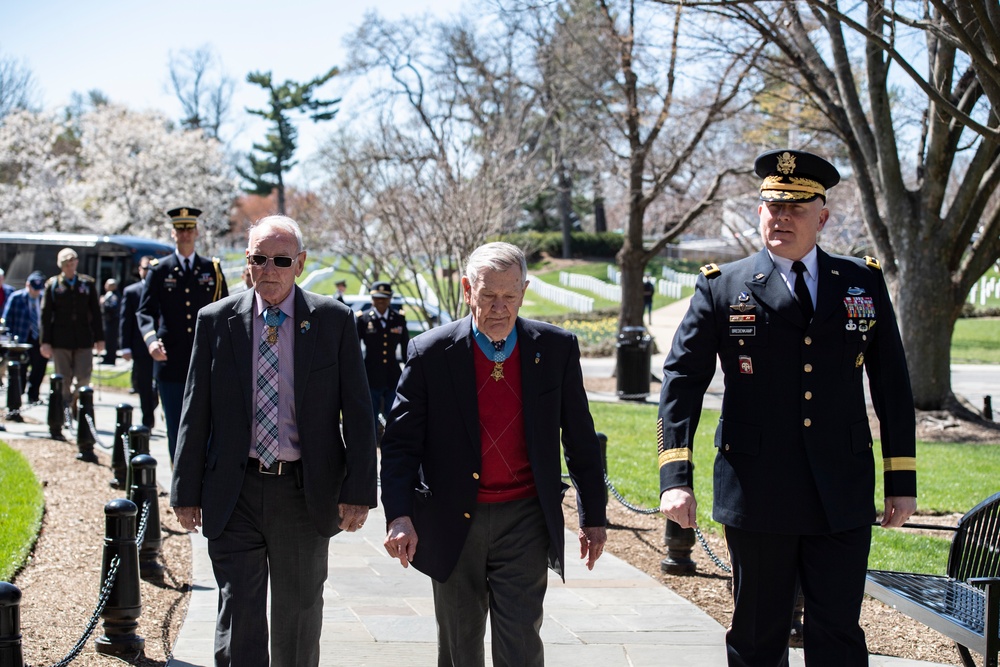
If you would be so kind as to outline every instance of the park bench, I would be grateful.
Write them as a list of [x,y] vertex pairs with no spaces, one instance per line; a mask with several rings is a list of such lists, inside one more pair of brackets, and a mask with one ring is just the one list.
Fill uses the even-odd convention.
[[867,571],[866,593],[955,641],[965,667],[976,667],[969,649],[984,656],[984,667],[998,667],[997,656],[1000,645],[1000,533],[1000,492],[980,503],[961,518],[956,527],[920,526],[919,527],[954,531],[948,559],[946,576],[875,570]]

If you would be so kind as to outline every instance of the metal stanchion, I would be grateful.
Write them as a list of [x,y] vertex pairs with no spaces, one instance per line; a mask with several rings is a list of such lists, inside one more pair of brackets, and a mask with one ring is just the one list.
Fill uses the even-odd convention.
[[0,582],[0,667],[24,667],[20,621],[20,603],[22,595],[20,590],[12,584],[5,582]]
[[79,405],[77,413],[77,443],[78,449],[77,460],[97,464],[98,460],[94,450],[94,446],[96,442],[96,436],[90,426],[94,423],[93,390],[89,385],[79,388]]
[[8,379],[7,396],[7,413],[6,420],[15,422],[23,422],[23,418],[20,414],[20,408],[22,407],[21,367],[21,363],[15,359],[8,360],[8,371],[7,375]]
[[114,478],[108,483],[113,489],[126,489],[127,475],[126,440],[128,431],[132,424],[133,407],[126,403],[121,403],[116,406],[116,427],[113,440],[112,453],[112,467]]
[[52,374],[50,377],[50,390],[48,407],[47,420],[50,432],[50,438],[56,440],[65,440],[62,431],[65,421],[65,409],[63,393],[63,389],[64,377],[58,374]]
[[156,480],[156,471],[157,461],[149,454],[140,454],[133,457],[131,464],[133,471],[133,485],[130,490],[130,499],[138,508],[142,508],[145,520],[140,528],[139,545],[139,559],[140,575],[142,579],[156,583],[162,583],[164,568],[158,560],[161,552],[162,538],[158,499],[158,490]]
[[125,452],[126,458],[126,482],[125,489],[127,494],[132,489],[134,482],[134,473],[132,467],[132,459],[137,455],[150,453],[149,446],[150,431],[147,427],[140,425],[135,425],[128,428],[127,445]]
[[695,543],[695,534],[693,528],[682,529],[679,524],[667,519],[665,529],[665,544],[667,548],[667,557],[661,561],[661,571],[667,574],[684,575],[693,574],[696,570],[696,565],[690,556]]
[[145,640],[135,634],[141,610],[140,578],[136,540],[136,504],[126,499],[116,499],[105,504],[106,530],[102,564],[101,581],[107,581],[116,555],[118,560],[114,582],[101,616],[105,633],[94,641],[97,653],[132,659],[143,653]]

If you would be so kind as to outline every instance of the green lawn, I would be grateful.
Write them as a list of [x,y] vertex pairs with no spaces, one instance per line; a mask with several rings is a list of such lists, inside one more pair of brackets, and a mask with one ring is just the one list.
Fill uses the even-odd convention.
[[1000,318],[963,318],[957,320],[953,335],[951,353],[951,363],[1000,364]]
[[[999,489],[997,481],[1000,476],[1000,447],[960,444],[917,443],[919,511],[939,514],[955,512],[963,513]],[[593,402],[590,407],[598,430],[608,435],[608,467],[610,480],[631,504],[648,508],[658,507],[657,455],[655,442],[657,406],[643,404]],[[946,564],[950,533],[943,533],[941,538],[916,535],[911,531],[874,528],[870,567],[942,574]],[[712,468],[715,455],[714,432],[719,416],[718,411],[705,410],[699,425],[694,446],[695,480],[699,526],[704,530],[721,533],[721,527],[711,520],[712,500]],[[883,505],[882,493],[881,458],[876,456],[877,467],[875,505],[880,511]]]
[[28,463],[20,453],[10,448],[6,443],[0,442],[0,487],[3,491],[3,501],[0,507],[0,581],[9,582],[24,563],[37,537],[41,524],[44,507],[44,500],[42,486],[35,477]]

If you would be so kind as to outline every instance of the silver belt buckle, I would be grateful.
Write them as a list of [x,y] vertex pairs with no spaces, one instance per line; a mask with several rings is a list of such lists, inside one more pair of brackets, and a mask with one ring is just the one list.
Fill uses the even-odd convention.
[[282,474],[282,467],[283,461],[276,461],[277,466],[277,470],[273,472],[263,465],[263,461],[258,459],[258,470],[261,474],[270,475],[275,475],[277,476]]

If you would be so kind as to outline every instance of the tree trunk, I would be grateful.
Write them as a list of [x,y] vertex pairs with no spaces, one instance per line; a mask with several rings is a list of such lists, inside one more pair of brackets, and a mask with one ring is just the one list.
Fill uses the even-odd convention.
[[898,253],[899,280],[894,290],[893,299],[910,373],[915,407],[924,410],[942,410],[953,398],[950,377],[950,353],[954,324],[961,311],[963,299],[955,297],[951,286],[952,275],[946,263],[941,260],[939,247],[935,244],[922,244],[920,255],[915,258],[908,253]]
[[642,282],[648,258],[647,253],[643,246],[642,229],[643,212],[633,207],[629,214],[630,218],[628,228],[622,247],[616,258],[621,272],[622,301],[619,322],[619,330],[626,326],[643,326]]
[[561,168],[559,172],[559,180],[558,195],[562,234],[562,259],[568,259],[572,257],[571,243],[572,223],[572,208],[571,203],[572,179],[566,168]]
[[607,224],[606,213],[604,203],[604,199],[599,175],[595,174],[593,187],[594,197],[593,201],[595,225],[595,232],[599,234],[607,231]]

